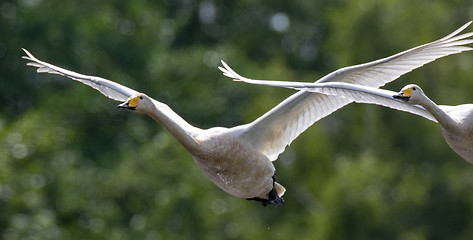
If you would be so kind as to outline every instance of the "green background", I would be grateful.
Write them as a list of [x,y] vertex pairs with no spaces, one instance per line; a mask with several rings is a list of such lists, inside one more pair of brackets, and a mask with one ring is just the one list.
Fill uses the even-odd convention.
[[[42,60],[85,74],[104,77],[145,93],[167,104],[191,124],[203,128],[218,126],[230,127],[253,121],[295,91],[236,83],[222,76],[217,67],[221,58],[244,76],[262,79],[313,81],[338,68],[375,60],[443,37],[473,18],[472,0],[393,0],[211,1],[179,0],[154,1],[138,0],[106,1],[8,0],[0,2],[0,238],[7,239],[410,239],[471,239],[473,235],[473,166],[454,153],[446,144],[437,125],[418,116],[373,105],[352,104],[319,121],[291,144],[275,163],[278,173],[278,181],[286,187],[285,204],[281,207],[269,207],[230,196],[211,183],[196,167],[190,155],[160,126],[148,117],[115,109],[116,103],[89,87],[58,76],[38,74],[21,59],[23,46]],[[404,76],[384,88],[396,91],[408,83],[417,83],[436,103],[452,105],[473,102],[473,51],[442,58]]]

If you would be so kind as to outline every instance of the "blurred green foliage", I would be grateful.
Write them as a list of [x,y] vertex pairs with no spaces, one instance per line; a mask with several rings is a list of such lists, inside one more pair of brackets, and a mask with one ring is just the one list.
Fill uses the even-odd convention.
[[[263,208],[259,204],[235,198],[221,191],[201,174],[186,151],[152,119],[116,109],[116,104],[89,87],[58,76],[38,74],[21,59],[23,46],[41,59],[84,74],[101,76],[143,92],[168,104],[185,119],[198,127],[233,126],[252,121],[294,92],[289,90],[235,83],[221,75],[217,68],[222,58],[243,75],[263,79],[312,81],[340,67],[375,60],[442,37],[473,18],[473,6],[470,0],[382,0],[223,1],[163,0],[107,1],[5,0],[0,3],[0,167],[0,239],[13,239],[409,239],[470,239],[473,234],[473,166],[460,158],[445,143],[437,125],[419,117],[377,106],[352,104],[323,119],[303,133],[275,162],[279,180],[287,189],[285,206]],[[442,104],[473,103],[473,53],[467,52],[439,60],[404,76],[384,88],[396,91],[408,83],[418,83],[435,102]]]

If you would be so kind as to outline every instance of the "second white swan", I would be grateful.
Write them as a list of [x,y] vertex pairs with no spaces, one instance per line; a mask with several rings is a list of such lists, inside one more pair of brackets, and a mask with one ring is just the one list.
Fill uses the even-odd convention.
[[412,84],[407,85],[398,93],[387,90],[345,83],[311,83],[280,81],[275,81],[255,80],[241,77],[232,70],[225,64],[227,75],[232,75],[237,81],[241,81],[253,84],[289,88],[306,91],[315,92],[347,98],[348,99],[360,103],[376,104],[403,111],[419,115],[432,121],[438,122],[444,137],[448,145],[460,156],[465,160],[473,164],[473,104],[464,104],[455,106],[437,105],[429,98],[425,95],[423,91],[419,86]]

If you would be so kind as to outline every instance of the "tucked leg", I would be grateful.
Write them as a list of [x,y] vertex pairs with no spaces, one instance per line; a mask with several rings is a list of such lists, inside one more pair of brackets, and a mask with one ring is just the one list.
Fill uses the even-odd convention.
[[284,203],[284,199],[281,197],[279,197],[274,185],[275,185],[276,177],[276,171],[272,177],[273,181],[273,186],[272,190],[268,193],[268,199],[258,198],[259,197],[251,198],[247,198],[247,200],[258,201],[256,202],[261,202],[264,207],[265,207],[268,205],[272,205],[279,206],[283,204]]

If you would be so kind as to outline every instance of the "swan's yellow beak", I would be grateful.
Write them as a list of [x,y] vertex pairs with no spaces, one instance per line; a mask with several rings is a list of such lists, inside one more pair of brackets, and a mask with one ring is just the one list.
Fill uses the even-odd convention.
[[401,90],[398,94],[393,96],[393,98],[398,99],[404,100],[405,101],[409,101],[409,100],[412,95],[413,90],[412,87],[407,87],[409,88],[405,88]]
[[123,103],[118,105],[117,108],[122,108],[131,110],[135,110],[138,105],[141,98],[139,97],[141,96],[136,96],[134,97],[130,97],[127,101]]
[[410,97],[412,96],[413,88],[411,87],[407,87],[409,88],[406,88],[402,90],[401,91],[402,95],[406,97]]

